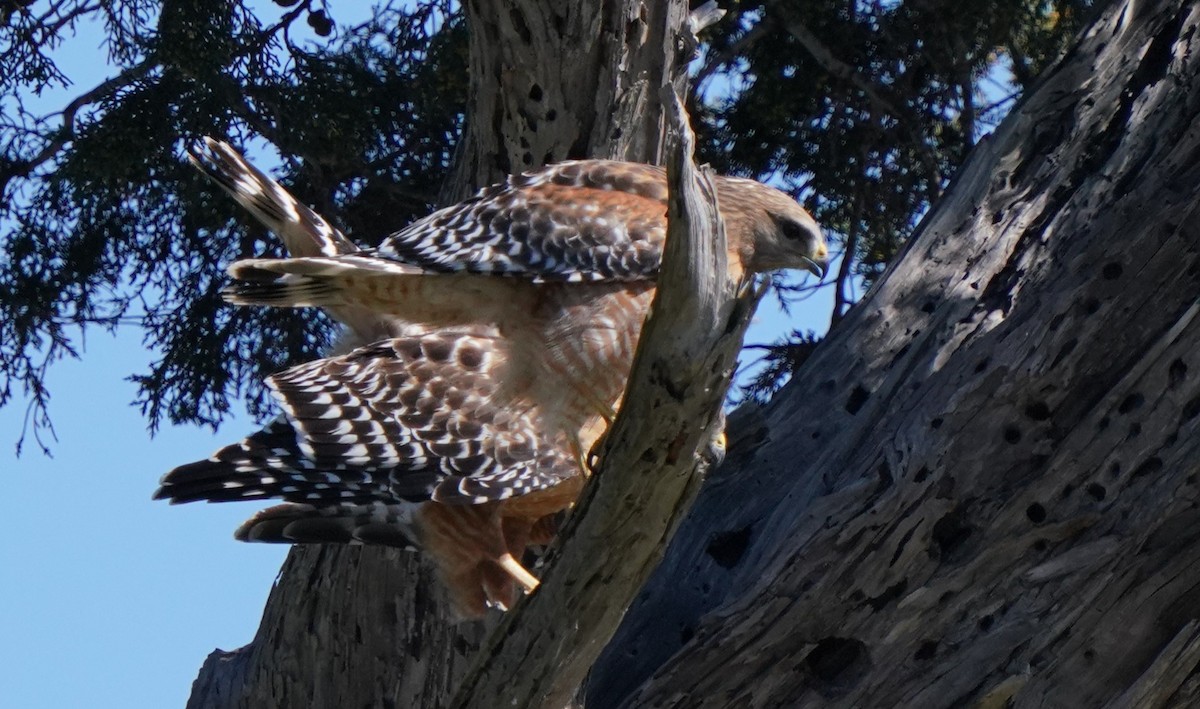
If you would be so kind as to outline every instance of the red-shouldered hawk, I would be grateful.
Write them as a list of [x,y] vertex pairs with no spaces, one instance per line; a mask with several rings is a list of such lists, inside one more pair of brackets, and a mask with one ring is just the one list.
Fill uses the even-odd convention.
[[[363,250],[224,145],[211,140],[194,161],[283,239],[296,258],[243,260],[231,265],[227,300],[239,304],[324,307],[349,326],[359,347],[340,355],[294,367],[267,380],[284,413],[261,431],[204,459],[166,474],[155,496],[177,502],[278,498],[286,501],[250,518],[235,534],[241,540],[288,542],[357,542],[422,547],[432,555],[459,611],[468,617],[514,602],[518,583],[528,591],[538,582],[518,561],[530,543],[544,543],[554,534],[549,517],[573,504],[588,470],[583,457],[607,427],[622,394],[641,327],[650,303],[666,231],[666,179],[661,167],[597,160],[567,162],[511,178],[390,235],[377,249]],[[718,177],[716,183],[721,212],[726,222],[731,276],[797,266],[822,275],[828,252],[816,222],[789,196],[752,180]]]

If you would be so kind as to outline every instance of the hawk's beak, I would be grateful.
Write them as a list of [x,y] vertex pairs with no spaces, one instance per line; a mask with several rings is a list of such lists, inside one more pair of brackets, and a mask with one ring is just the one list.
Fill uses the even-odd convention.
[[824,260],[819,261],[805,257],[803,257],[803,262],[802,267],[806,270],[815,275],[819,279],[823,279],[827,270],[828,262]]

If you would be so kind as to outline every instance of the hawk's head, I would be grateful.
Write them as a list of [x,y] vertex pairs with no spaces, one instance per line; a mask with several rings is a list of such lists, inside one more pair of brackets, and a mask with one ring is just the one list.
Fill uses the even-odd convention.
[[736,178],[724,178],[719,183],[719,208],[732,228],[727,232],[747,234],[750,242],[732,245],[741,252],[743,262],[751,272],[762,272],[788,268],[804,269],[822,279],[828,267],[828,249],[820,227],[810,214],[787,194],[755,181]]

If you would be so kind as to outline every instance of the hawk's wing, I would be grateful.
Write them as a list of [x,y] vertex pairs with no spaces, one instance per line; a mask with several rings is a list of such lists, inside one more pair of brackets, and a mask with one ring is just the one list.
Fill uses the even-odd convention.
[[511,364],[500,339],[471,335],[440,333],[391,339],[338,356],[296,366],[268,380],[285,413],[262,430],[215,453],[211,458],[175,468],[164,477],[155,497],[178,503],[202,500],[217,502],[261,498],[280,498],[311,514],[387,523],[390,517],[411,516],[412,503],[432,500],[462,504],[499,500],[549,487],[581,472],[563,432],[511,388],[500,389],[513,375],[504,372]]
[[[192,162],[284,241],[292,256],[311,263],[285,265],[305,269],[308,277],[360,268],[369,273],[391,272],[396,265],[413,274],[423,271],[504,274],[539,281],[595,282],[653,280],[660,266],[665,233],[667,189],[664,169],[647,165],[601,160],[569,161],[508,178],[464,201],[420,219],[386,238],[378,248],[360,250],[340,231],[243,158],[228,144],[207,138],[188,153]],[[236,278],[243,261],[230,267]]]
[[560,163],[534,172],[509,177],[506,181],[483,190],[466,201],[431,214],[387,238],[378,249],[367,252],[376,257],[415,265],[432,271],[469,272],[523,276],[538,281],[602,282],[653,279],[659,269],[665,235],[667,190],[664,171],[657,167],[612,161],[590,160]]

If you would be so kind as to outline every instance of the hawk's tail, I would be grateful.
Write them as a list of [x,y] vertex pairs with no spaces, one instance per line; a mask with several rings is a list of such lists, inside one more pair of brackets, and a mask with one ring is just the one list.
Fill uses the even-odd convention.
[[285,503],[262,510],[242,524],[233,534],[237,540],[251,542],[290,543],[354,543],[373,544],[412,549],[418,548],[411,533],[415,504],[340,504],[333,506],[317,506],[300,503]]
[[360,250],[343,233],[314,211],[300,202],[277,182],[256,168],[227,143],[207,137],[202,142],[189,150],[188,156],[192,164],[217,183],[239,203],[282,240],[289,253],[296,257],[317,256],[331,256],[354,253]]
[[224,447],[212,457],[177,467],[163,477],[153,499],[164,499],[174,504],[202,501],[217,502],[282,498],[290,501],[261,511],[241,525],[234,535],[238,540],[289,543],[328,542],[352,543],[357,542],[412,548],[411,524],[416,505],[399,499],[388,490],[386,480],[363,470],[317,470],[300,450],[294,429],[282,416],[262,430],[236,444]]
[[346,298],[344,276],[360,278],[417,276],[426,273],[422,269],[402,263],[355,255],[280,259],[248,259],[235,262],[227,271],[236,281],[221,292],[225,300],[238,305],[261,305],[281,307],[334,307],[353,303],[354,298]]

